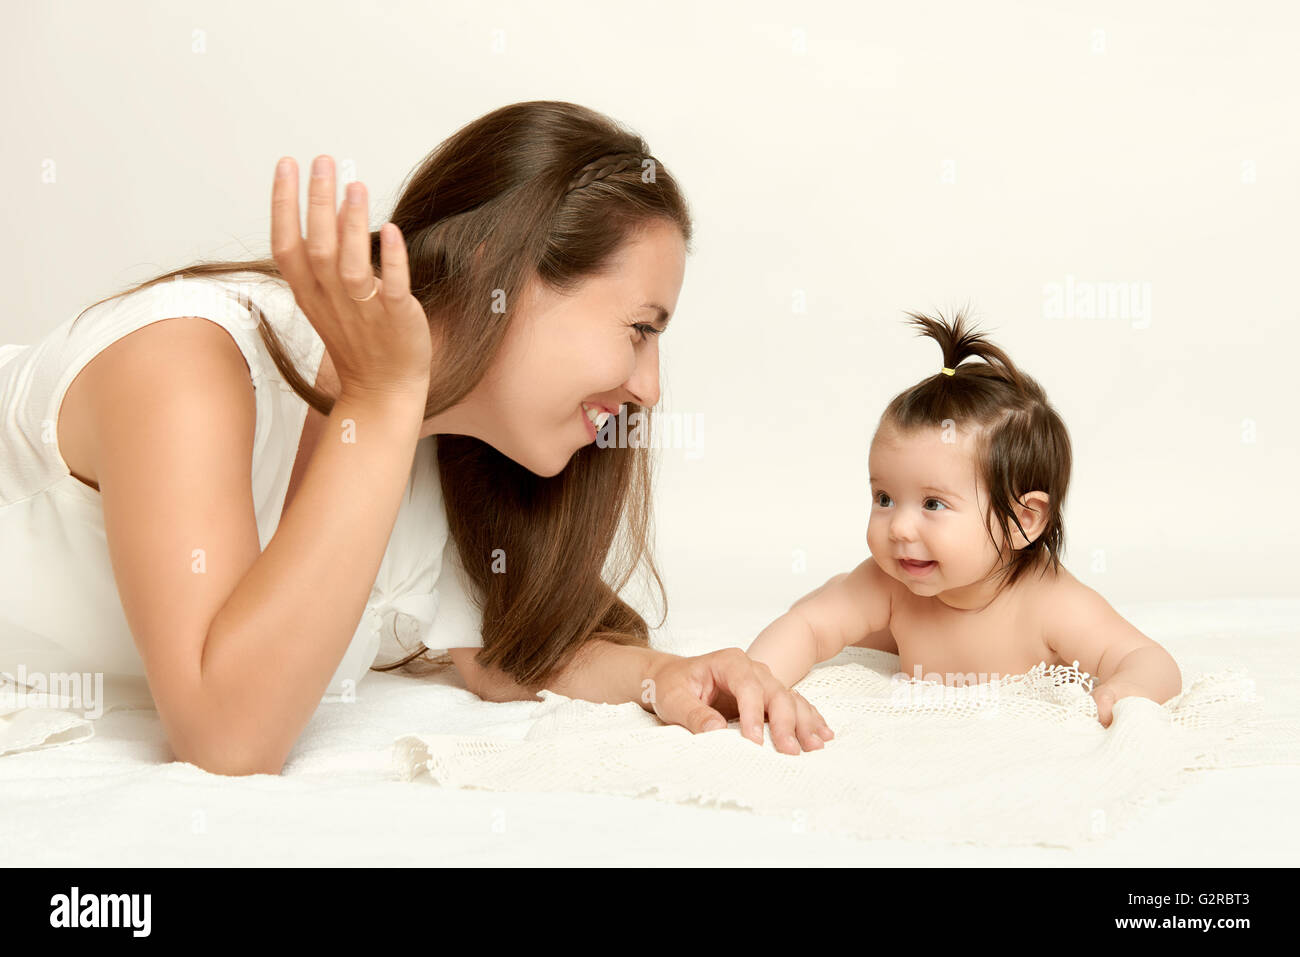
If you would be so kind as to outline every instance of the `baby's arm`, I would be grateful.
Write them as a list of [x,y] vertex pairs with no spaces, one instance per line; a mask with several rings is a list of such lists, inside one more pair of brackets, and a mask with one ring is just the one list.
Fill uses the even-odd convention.
[[1181,672],[1170,654],[1118,614],[1097,591],[1074,581],[1051,594],[1046,609],[1045,636],[1049,647],[1066,662],[1078,661],[1079,667],[1097,678],[1092,693],[1097,703],[1099,721],[1104,726],[1110,726],[1114,701],[1127,696],[1142,696],[1162,704],[1182,691]]
[[806,675],[816,663],[832,658],[845,647],[889,627],[891,602],[890,579],[871,557],[848,573],[837,575],[798,601],[784,614],[761,631],[746,652],[752,659],[764,662],[775,677],[790,688]]

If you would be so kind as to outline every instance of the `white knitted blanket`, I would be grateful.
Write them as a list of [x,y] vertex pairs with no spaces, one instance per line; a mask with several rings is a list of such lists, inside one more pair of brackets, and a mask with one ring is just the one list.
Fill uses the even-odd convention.
[[727,729],[698,735],[663,723],[635,703],[606,706],[542,691],[535,722],[524,739],[428,734],[403,735],[394,745],[397,774],[408,781],[425,772],[441,787],[520,791],[581,791],[741,809],[788,818],[794,830],[836,831],[864,838],[903,838],[989,845],[1038,844],[1069,847],[1105,838],[1147,805],[1169,795],[1199,770],[1254,764],[1300,764],[1300,722],[1293,713],[1282,719],[1261,714],[1254,681],[1240,667],[1190,675],[1184,668],[1184,692],[1162,706],[1142,697],[1119,700],[1109,729],[1098,723],[1090,677],[1072,667],[1037,665],[1030,673],[971,687],[951,687],[897,675],[898,656],[852,647],[795,686],[825,717],[836,735],[822,750],[787,756],[775,751],[768,730],[762,747],[744,738],[734,720]]

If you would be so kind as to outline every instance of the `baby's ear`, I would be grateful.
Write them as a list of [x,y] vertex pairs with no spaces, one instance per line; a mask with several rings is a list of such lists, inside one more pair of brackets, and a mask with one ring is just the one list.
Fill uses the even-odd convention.
[[1028,537],[1028,541],[1022,541],[1019,530],[1013,527],[1012,532],[1017,548],[1022,548],[1037,538],[1042,532],[1049,518],[1050,497],[1046,492],[1032,491],[1021,496],[1017,510],[1017,518]]

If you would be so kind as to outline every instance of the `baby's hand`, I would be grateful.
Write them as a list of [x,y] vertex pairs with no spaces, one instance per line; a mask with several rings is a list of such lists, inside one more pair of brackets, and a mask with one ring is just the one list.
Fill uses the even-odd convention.
[[1119,699],[1131,696],[1150,697],[1147,693],[1137,686],[1131,683],[1118,680],[1113,680],[1095,686],[1092,696],[1097,706],[1099,721],[1103,727],[1109,727],[1113,719],[1113,706]]

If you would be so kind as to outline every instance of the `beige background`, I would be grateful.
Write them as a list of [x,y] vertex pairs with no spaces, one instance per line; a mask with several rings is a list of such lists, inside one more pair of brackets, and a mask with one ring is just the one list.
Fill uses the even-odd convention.
[[[1036,3],[832,4],[663,2],[652,5],[481,3],[80,2],[6,4],[2,171],[8,207],[0,242],[7,300],[0,342],[30,342],[99,297],[192,259],[265,255],[273,162],[328,152],[371,189],[377,228],[408,171],[455,127],[504,103],[567,98],[606,112],[638,130],[684,185],[697,219],[697,238],[672,331],[663,342],[666,414],[699,424],[697,448],[664,450],[658,492],[659,550],[677,623],[721,606],[778,613],[795,598],[866,557],[866,455],[872,428],[887,399],[941,365],[937,349],[904,329],[901,311],[971,303],[986,329],[1047,389],[1070,427],[1077,455],[1066,526],[1069,568],[1114,601],[1297,595],[1296,508],[1297,213],[1300,209],[1298,16],[1289,4],[1093,3],[1066,11]],[[1052,318],[1054,283],[1085,291],[1116,282],[1150,298],[1144,311]]]

